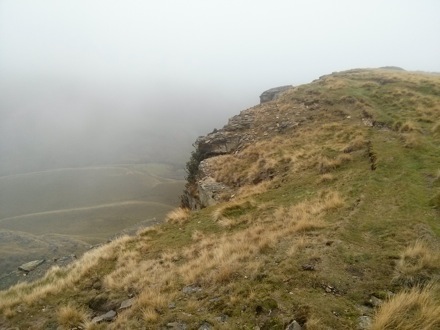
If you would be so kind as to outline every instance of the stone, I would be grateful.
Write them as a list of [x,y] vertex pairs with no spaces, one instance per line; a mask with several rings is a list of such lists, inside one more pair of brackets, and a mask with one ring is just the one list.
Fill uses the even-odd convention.
[[315,269],[315,265],[313,264],[304,264],[303,266],[302,264],[302,269],[306,271],[314,271]]
[[373,307],[380,307],[378,306],[382,305],[383,301],[380,299],[374,296],[371,296],[368,302],[369,305]]
[[302,328],[300,324],[295,320],[293,320],[286,328],[285,330],[302,330]]
[[110,310],[110,311],[102,315],[95,317],[92,319],[92,323],[110,322],[114,320],[117,314],[114,310]]
[[200,330],[211,330],[212,328],[212,327],[209,323],[205,322],[197,329]]
[[202,290],[201,287],[195,286],[190,286],[192,285],[188,286],[187,286],[182,289],[182,292],[186,294],[190,294],[194,293],[199,292]]
[[120,304],[119,310],[121,310],[129,308],[133,305],[134,301],[134,298],[130,298],[130,299],[125,300],[121,302],[121,306]]
[[18,267],[18,269],[27,273],[33,270],[45,262],[45,259],[40,259],[42,260],[36,260],[23,264],[22,265]]
[[94,311],[97,312],[106,312],[110,310],[116,310],[120,304],[117,302],[113,301],[109,298],[107,294],[103,293],[103,294],[98,295],[91,298],[88,302],[88,307]]
[[367,316],[362,316],[358,318],[358,327],[357,325],[358,330],[365,330],[370,329],[372,322],[371,317]]
[[229,317],[227,315],[223,314],[222,314],[214,319],[218,322],[224,323],[227,322],[227,321]]
[[285,86],[281,86],[273,88],[270,89],[263,92],[260,96],[260,104],[265,103],[271,101],[275,99],[279,96],[279,94],[289,89],[293,88],[293,86],[291,85],[287,85]]

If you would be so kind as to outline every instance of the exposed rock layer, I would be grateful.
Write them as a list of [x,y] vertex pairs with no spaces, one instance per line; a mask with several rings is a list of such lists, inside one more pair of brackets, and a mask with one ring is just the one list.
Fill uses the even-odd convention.
[[221,182],[216,181],[213,174],[210,170],[210,159],[217,156],[237,153],[248,145],[261,139],[265,139],[268,135],[281,134],[285,131],[300,124],[301,121],[306,120],[300,115],[308,108],[303,104],[299,104],[286,111],[286,109],[280,110],[275,101],[284,92],[292,89],[292,86],[283,86],[264,91],[261,97],[262,104],[242,111],[237,115],[229,119],[228,123],[223,127],[197,139],[194,145],[201,160],[199,164],[195,182],[188,183],[182,197],[182,206],[192,209],[198,209],[213,205],[217,203],[223,198],[233,195],[235,187],[231,187]]

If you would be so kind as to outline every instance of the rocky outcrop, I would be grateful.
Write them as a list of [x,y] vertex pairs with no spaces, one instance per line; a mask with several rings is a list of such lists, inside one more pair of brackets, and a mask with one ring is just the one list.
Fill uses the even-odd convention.
[[299,125],[305,120],[304,113],[309,111],[306,105],[302,103],[294,104],[287,108],[278,108],[277,102],[267,102],[281,97],[281,93],[288,91],[293,86],[282,86],[265,91],[261,96],[262,104],[253,107],[242,111],[237,115],[229,119],[228,123],[222,129],[216,129],[210,133],[197,139],[194,145],[196,149],[190,161],[192,170],[191,177],[181,198],[182,206],[192,209],[199,209],[213,205],[223,200],[227,200],[234,195],[239,183],[234,187],[229,186],[215,180],[215,175],[210,170],[210,161],[218,156],[228,154],[239,154],[246,146],[262,139],[267,139],[272,135],[283,134]]
[[232,191],[229,187],[224,184],[220,182],[217,182],[214,178],[210,177],[206,177],[198,182],[198,190],[199,200],[202,207],[205,207],[217,204],[220,200],[222,195],[226,194]]
[[36,260],[23,264],[22,265],[18,267],[18,269],[27,273],[33,270],[45,262],[45,260],[43,259],[39,260]]
[[239,114],[229,119],[228,124],[218,131],[217,129],[205,136],[199,137],[196,141],[195,146],[199,152],[203,155],[204,158],[230,153],[234,151],[244,142],[250,140],[242,133],[251,127],[254,121],[254,116],[251,111],[251,108],[243,111]]
[[229,119],[228,123],[221,129],[216,129],[207,135],[199,137],[194,144],[199,162],[195,182],[188,183],[181,199],[182,206],[192,209],[199,209],[216,204],[223,195],[232,193],[232,189],[226,185],[215,180],[210,172],[207,159],[217,156],[232,153],[238,150],[254,139],[250,131],[254,125],[255,119],[253,108],[242,111],[240,114]]
[[285,85],[287,86],[283,86],[272,88],[263,92],[260,96],[260,104],[268,102],[274,100],[283,92],[289,89],[293,88],[293,86],[291,85]]

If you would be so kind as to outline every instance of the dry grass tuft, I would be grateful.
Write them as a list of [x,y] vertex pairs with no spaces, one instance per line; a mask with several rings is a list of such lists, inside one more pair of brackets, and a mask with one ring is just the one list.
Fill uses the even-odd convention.
[[312,315],[312,316],[308,318],[306,323],[305,326],[307,330],[320,330],[325,328],[322,323],[320,319]]
[[438,291],[439,287],[428,286],[422,289],[418,288],[412,288],[411,290],[402,292],[397,294],[381,306],[374,318],[371,330],[387,330],[397,329],[401,330],[428,329],[440,329],[440,305],[433,292]]
[[348,153],[359,150],[363,149],[367,144],[367,140],[362,136],[356,136],[349,144],[345,146],[342,150],[344,153]]
[[82,328],[82,327],[89,317],[89,316],[84,310],[76,308],[71,305],[66,305],[68,306],[63,306],[58,309],[57,314],[57,319],[59,324],[63,329]]
[[247,185],[245,185],[239,188],[237,192],[237,195],[243,198],[264,193],[265,192],[269,189],[271,182],[269,181],[264,181],[257,184]]
[[169,223],[182,225],[188,221],[190,216],[190,210],[186,208],[179,207],[170,212],[166,215],[166,222]]
[[329,172],[335,169],[340,165],[336,160],[330,159],[326,157],[321,157],[321,158],[318,163],[318,167],[319,173],[324,174]]
[[412,121],[406,121],[401,125],[399,130],[403,133],[404,132],[408,132],[419,131],[419,129],[417,125]]
[[144,321],[149,322],[155,322],[159,320],[160,315],[155,308],[148,307],[142,310],[142,316]]
[[11,318],[16,315],[17,312],[13,309],[11,307],[7,307],[9,308],[5,308],[2,312],[2,315],[6,318],[8,319]]
[[403,134],[402,136],[405,148],[415,148],[419,147],[422,143],[419,134],[418,134],[414,132],[409,132],[411,133]]
[[[241,223],[243,220],[237,219],[239,215],[249,209],[255,206],[255,202],[251,200],[242,201],[244,200],[240,200],[226,203],[216,208],[214,212],[212,213],[212,217],[213,221],[220,223],[223,219],[225,223],[228,223],[236,221]],[[229,218],[235,218],[233,219],[227,219]]]
[[349,162],[352,160],[352,156],[348,154],[344,153],[337,156],[337,157],[333,159],[327,158],[329,157],[322,156],[318,162],[318,169],[321,174],[324,174],[336,169],[337,168],[344,164]]
[[440,251],[432,249],[423,241],[416,241],[415,243],[407,247],[402,254],[396,266],[396,274],[394,279],[397,283],[401,283],[405,285],[411,286],[425,283],[439,277],[440,271]]
[[327,173],[321,175],[318,181],[318,183],[322,183],[331,182],[335,180],[336,180],[336,178],[333,174]]
[[196,230],[192,233],[191,237],[193,241],[199,241],[203,239],[204,237],[205,239],[205,235],[202,231],[198,230]]

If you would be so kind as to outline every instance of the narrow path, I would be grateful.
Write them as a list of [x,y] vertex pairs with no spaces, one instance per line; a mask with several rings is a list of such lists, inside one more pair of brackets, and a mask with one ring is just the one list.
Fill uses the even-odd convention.
[[93,206],[85,207],[71,208],[55,210],[39,212],[24,214],[11,217],[8,217],[0,219],[0,222],[7,220],[11,220],[15,219],[33,217],[33,216],[48,215],[61,214],[80,211],[84,211],[111,207],[120,206],[136,205],[143,204],[151,204],[162,205],[168,207],[170,206],[163,203],[147,201],[125,201],[121,202],[117,202],[97,205]]

